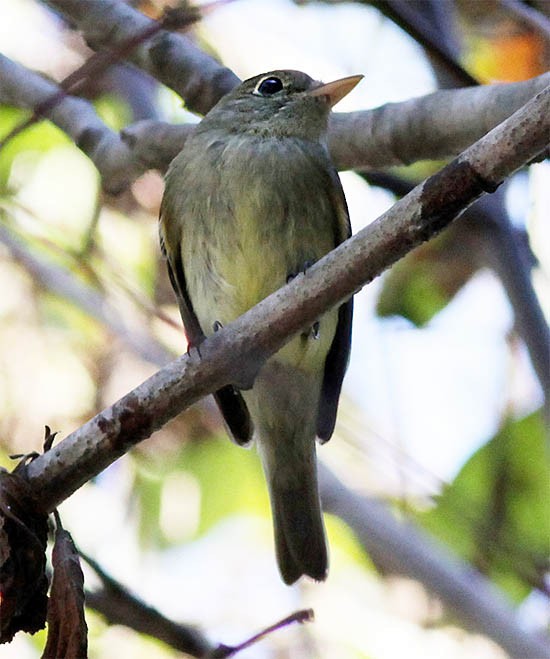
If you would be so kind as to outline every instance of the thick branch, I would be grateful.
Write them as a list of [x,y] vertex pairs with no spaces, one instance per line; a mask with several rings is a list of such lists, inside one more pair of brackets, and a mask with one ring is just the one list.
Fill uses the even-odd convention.
[[488,85],[454,90],[441,90],[425,96],[398,103],[390,103],[373,110],[333,114],[330,125],[329,144],[332,156],[339,169],[384,168],[390,166],[407,165],[423,159],[443,159],[455,156],[508,117],[523,105],[527,100],[550,84],[550,72],[533,79],[517,83]]
[[492,131],[445,168],[416,188],[376,221],[312,266],[303,277],[298,277],[202,344],[201,359],[183,355],[69,436],[61,443],[29,465],[28,475],[45,507],[51,510],[80,486],[184,409],[205,395],[231,382],[243,387],[250,386],[257,370],[268,356],[274,353],[293,335],[313,322],[329,308],[343,301],[412,249],[445,228],[456,216],[484,192],[492,191],[507,177],[547,147],[550,130],[550,86],[505,122]]

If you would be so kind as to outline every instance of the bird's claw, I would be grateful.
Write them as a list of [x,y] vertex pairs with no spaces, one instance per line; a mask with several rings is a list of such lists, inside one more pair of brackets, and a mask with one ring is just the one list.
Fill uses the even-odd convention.
[[305,274],[306,272],[315,262],[314,260],[305,260],[297,272],[293,272],[288,274],[286,279],[286,283],[288,283],[298,276],[300,274]]

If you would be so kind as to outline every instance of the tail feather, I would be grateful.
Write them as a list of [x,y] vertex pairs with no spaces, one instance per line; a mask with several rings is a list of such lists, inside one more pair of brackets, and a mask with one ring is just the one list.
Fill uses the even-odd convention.
[[319,582],[326,578],[328,567],[328,559],[324,528],[315,474],[313,478],[309,474],[297,484],[292,485],[278,484],[276,478],[272,479],[270,490],[277,559],[282,578],[289,586],[304,574]]
[[327,547],[317,481],[316,446],[315,440],[322,372],[318,375],[272,358],[262,369],[251,391],[243,393],[256,429],[256,439],[269,490],[273,520],[277,560],[283,581],[290,585],[304,574],[319,582],[327,577],[328,564]]

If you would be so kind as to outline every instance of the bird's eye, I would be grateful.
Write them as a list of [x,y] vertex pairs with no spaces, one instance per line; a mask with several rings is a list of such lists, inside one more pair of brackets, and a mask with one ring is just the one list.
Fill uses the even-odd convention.
[[283,83],[279,78],[275,77],[269,77],[262,80],[254,90],[256,94],[264,96],[269,96],[275,94],[283,89]]

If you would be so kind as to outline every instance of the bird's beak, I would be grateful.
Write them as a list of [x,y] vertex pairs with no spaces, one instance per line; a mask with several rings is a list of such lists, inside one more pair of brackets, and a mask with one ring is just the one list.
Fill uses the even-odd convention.
[[307,92],[311,96],[325,96],[330,108],[331,108],[335,105],[351,91],[362,79],[364,75],[354,75],[326,83]]

